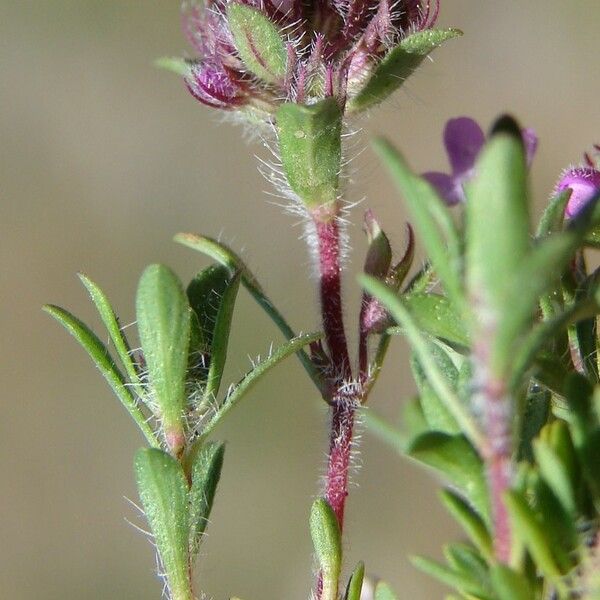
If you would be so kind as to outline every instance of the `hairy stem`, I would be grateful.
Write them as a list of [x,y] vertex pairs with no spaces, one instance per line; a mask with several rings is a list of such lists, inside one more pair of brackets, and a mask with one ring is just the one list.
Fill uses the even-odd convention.
[[352,376],[343,319],[341,288],[340,241],[339,223],[336,215],[327,214],[323,219],[317,214],[315,218],[315,224],[318,242],[318,249],[320,297],[323,326],[330,357],[334,371],[333,376],[336,381],[342,381]]
[[[331,405],[331,416],[328,460],[324,495],[335,513],[341,532],[343,529],[345,501],[348,494],[348,473],[350,462],[355,412],[360,403],[357,390],[353,392],[353,386],[344,385],[352,379],[352,374],[344,325],[341,286],[340,239],[339,223],[336,215],[331,213],[326,215],[316,214],[314,220],[318,242],[318,263],[321,309],[323,326],[331,367],[330,379],[331,387],[327,399]],[[323,581],[320,573],[317,584],[317,599],[322,597]]]
[[[480,450],[485,465],[490,495],[492,515],[494,527],[494,549],[497,560],[501,563],[509,563],[512,538],[508,512],[504,499],[505,493],[511,488],[512,470],[512,450],[511,399],[504,382],[492,376],[487,369],[487,365],[476,360],[474,366],[474,371],[479,387],[475,400],[475,404],[483,407],[485,434],[485,441]],[[475,352],[475,356],[479,358],[486,355],[485,347],[482,352]]]

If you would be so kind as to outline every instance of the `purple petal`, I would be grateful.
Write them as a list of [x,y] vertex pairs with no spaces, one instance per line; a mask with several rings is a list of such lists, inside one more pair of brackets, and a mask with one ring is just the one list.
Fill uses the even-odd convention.
[[442,199],[447,205],[452,206],[464,201],[465,197],[460,180],[447,174],[438,172],[428,172],[421,175],[425,179],[435,188]]
[[456,176],[464,176],[473,168],[477,157],[485,142],[485,135],[477,122],[470,118],[466,117],[461,117],[447,121],[444,132],[444,142],[452,169],[452,173]]
[[534,130],[530,128],[523,128],[522,131],[522,137],[526,153],[527,166],[530,167],[532,163],[534,157],[538,146],[538,138]]
[[600,193],[600,171],[587,167],[579,167],[573,169],[567,170],[560,179],[556,187],[556,192],[559,193],[569,188],[572,193],[565,209],[565,217],[572,218],[578,215],[586,206],[589,201]]

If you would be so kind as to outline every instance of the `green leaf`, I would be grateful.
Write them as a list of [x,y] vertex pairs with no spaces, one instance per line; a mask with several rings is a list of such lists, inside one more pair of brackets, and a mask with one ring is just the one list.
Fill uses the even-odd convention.
[[251,370],[233,387],[229,391],[225,400],[218,410],[213,416],[202,428],[200,432],[203,436],[208,435],[222,418],[231,410],[260,379],[261,377],[287,357],[297,352],[304,346],[321,338],[323,334],[319,333],[305,334],[291,340],[281,346],[276,350],[267,358],[258,364]]
[[448,383],[440,369],[432,358],[432,344],[424,337],[416,323],[395,292],[382,283],[372,278],[361,275],[358,279],[361,284],[370,294],[379,299],[388,310],[392,316],[402,327],[412,347],[431,386],[456,420],[467,437],[472,441],[474,446],[480,448],[484,446],[484,438],[478,426],[465,406]]
[[[243,284],[258,304],[272,320],[284,336],[289,340],[295,338],[296,334],[268,297],[259,283],[240,257],[225,245],[211,238],[188,233],[180,233],[175,236],[175,241],[194,250],[202,253],[228,268],[232,275],[236,272],[240,272]],[[326,394],[326,385],[323,378],[305,351],[301,349],[298,352],[298,356],[305,369],[322,395]]]
[[220,264],[209,266],[198,273],[189,284],[186,291],[190,306],[198,318],[205,351],[209,351],[212,346],[215,327],[223,296],[231,283],[233,276],[230,268]]
[[403,408],[401,421],[410,440],[430,430],[424,415],[418,396],[407,401]]
[[493,544],[491,537],[486,525],[482,519],[465,500],[451,490],[445,490],[441,492],[441,500],[447,509],[463,528],[471,540],[481,553],[484,558],[490,563],[494,561]]
[[545,344],[549,342],[565,331],[569,326],[582,320],[594,317],[600,312],[600,305],[595,296],[585,298],[568,307],[561,312],[538,324],[528,332],[516,350],[513,360],[513,372],[512,379],[513,385],[518,385],[527,369],[531,366],[537,355],[543,348]]
[[571,482],[566,466],[552,447],[542,439],[537,439],[533,444],[534,453],[541,475],[550,488],[562,505],[563,508],[569,515],[574,516],[576,512],[575,494]]
[[444,555],[449,564],[456,572],[460,573],[466,578],[470,579],[474,586],[479,586],[483,589],[487,590],[491,587],[489,577],[489,568],[485,561],[473,547],[467,544],[461,543],[454,543],[444,546]]
[[105,346],[91,330],[82,322],[69,312],[59,307],[51,305],[46,305],[42,309],[59,322],[78,342],[88,354],[121,402],[140,429],[151,446],[159,447],[160,443],[147,422],[147,418],[137,404],[134,397],[126,386],[125,378],[116,365]]
[[365,571],[365,567],[363,562],[359,562],[355,568],[351,576],[344,596],[344,600],[360,600]]
[[493,358],[493,366],[496,372],[504,370],[513,363],[515,351],[521,344],[523,330],[527,330],[543,295],[561,275],[563,270],[579,244],[577,233],[565,231],[548,237],[525,257],[511,275],[507,289],[495,339],[495,350]]
[[286,76],[287,53],[283,39],[277,27],[260,11],[252,7],[237,3],[230,3],[227,7],[227,22],[237,50],[245,66],[257,77],[268,83],[278,83]]
[[463,593],[473,595],[478,598],[489,598],[486,589],[474,582],[472,578],[454,570],[433,560],[419,556],[413,556],[411,559],[412,564],[418,569],[435,579],[452,588],[454,588]]
[[[456,311],[453,305],[447,297],[432,293],[422,294],[408,294],[403,296],[403,302],[414,318],[421,329],[428,334],[456,345],[465,347],[469,345],[469,340],[464,321]],[[387,333],[401,333],[401,329],[391,328]]]
[[[522,330],[525,324],[529,323],[541,297],[550,290],[556,281],[562,274],[575,253],[584,242],[587,235],[600,222],[600,204],[591,206],[581,215],[569,222],[565,230],[548,236],[533,249],[512,275],[503,317],[498,325],[498,333],[496,341],[501,360],[513,365],[514,357],[514,347],[518,347]],[[595,311],[594,306],[578,306],[572,314],[558,316],[556,325],[561,327],[577,316],[578,309]],[[588,299],[597,302],[597,283],[593,277],[589,284]],[[531,349],[527,348],[523,351],[525,359],[531,353]],[[520,356],[517,367],[521,367],[524,361]],[[534,338],[533,343],[539,343]]]
[[598,426],[598,421],[594,414],[592,407],[593,388],[588,380],[583,376],[577,373],[571,373],[566,378],[564,382],[564,396],[567,402],[569,410],[565,413],[564,417],[570,425],[571,434],[574,444],[577,448],[581,448],[585,443],[588,436],[594,428]]
[[402,431],[392,424],[386,419],[377,414],[370,407],[362,407],[361,414],[368,429],[377,437],[399,453],[403,455],[408,442],[407,435]]
[[136,299],[136,311],[140,340],[148,372],[149,381],[163,426],[169,447],[175,454],[182,449],[184,426],[183,419],[186,400],[186,392],[185,388],[190,334],[190,310],[186,295],[178,278],[168,267],[161,265],[152,265],[146,268],[139,281]]
[[313,503],[310,516],[310,528],[313,544],[323,583],[323,588],[321,596],[321,600],[337,600],[338,582],[340,576],[342,555],[341,534],[336,516],[328,502],[323,498],[319,498]]
[[208,524],[216,490],[220,477],[223,463],[225,447],[223,443],[212,442],[202,445],[193,451],[191,458],[191,463],[190,514],[189,554],[191,558],[196,556],[204,533]]
[[533,449],[532,445],[533,441],[547,421],[550,415],[550,407],[551,395],[547,390],[542,388],[538,384],[533,384],[531,389],[524,399],[524,405],[520,411],[518,429],[520,432],[517,437],[518,441],[517,461],[525,460],[533,462]]
[[563,574],[570,571],[574,565],[574,561],[580,540],[576,525],[576,520],[573,515],[567,512],[556,495],[546,482],[537,471],[532,471],[529,480],[529,484],[531,491],[531,504],[534,510],[536,519],[549,540],[549,547],[556,563]]
[[514,491],[509,491],[505,496],[505,502],[512,524],[512,534],[524,544],[532,556],[537,566],[551,581],[555,581],[561,577],[561,572],[551,552],[552,544],[546,532],[537,520],[535,514],[522,495]]
[[570,188],[559,194],[552,197],[549,203],[545,209],[539,223],[535,238],[542,238],[552,233],[558,232],[563,228],[565,207],[571,194]]
[[310,210],[336,202],[338,194],[341,153],[342,111],[334,98],[328,98],[311,105],[301,105],[293,103],[283,103],[277,111],[277,128],[279,147],[286,179],[293,191]]
[[153,62],[155,67],[169,71],[177,75],[184,77],[188,76],[190,72],[190,61],[180,57],[171,57],[165,56],[157,59]]
[[[453,434],[460,433],[460,428],[455,419],[439,397],[429,382],[425,372],[417,357],[413,354],[410,361],[414,380],[419,391],[421,408],[430,430]],[[456,390],[458,377],[458,370],[446,352],[437,346],[430,345],[430,356],[444,377],[451,389]]]
[[131,350],[122,331],[116,314],[104,292],[88,277],[82,273],[78,273],[79,278],[87,290],[93,302],[97,309],[103,323],[106,327],[113,345],[129,379],[139,396],[143,398],[143,393],[135,366],[131,357]]
[[524,576],[505,565],[499,564],[491,566],[490,574],[491,582],[494,590],[499,600],[530,600],[535,597],[528,581]]
[[413,440],[407,450],[407,454],[412,458],[421,462],[437,471],[454,486],[462,492],[486,523],[489,523],[489,502],[486,481],[482,461],[469,442],[461,435],[450,435],[438,432],[428,432]]
[[374,148],[390,172],[398,189],[402,194],[408,206],[412,221],[419,237],[425,246],[427,254],[449,297],[459,314],[465,314],[465,304],[460,277],[461,256],[460,251],[460,243],[456,229],[448,210],[433,188],[428,182],[412,173],[403,157],[384,139],[375,140]]
[[241,274],[236,274],[228,284],[222,295],[218,309],[211,342],[211,353],[208,374],[204,394],[204,404],[209,404],[213,403],[217,397],[221,382],[226,361],[229,338],[234,309],[240,282]]
[[383,60],[377,65],[364,86],[349,103],[349,111],[356,112],[364,110],[384,100],[401,86],[404,82],[420,65],[431,52],[446,41],[461,36],[462,32],[456,29],[436,30],[429,29],[422,31],[416,32],[404,38],[398,46],[389,52]]
[[[497,324],[505,313],[511,313],[515,307],[509,301],[510,286],[529,251],[530,244],[527,183],[527,171],[524,147],[520,128],[511,118],[505,117],[496,124],[493,134],[481,153],[476,166],[477,175],[467,188],[466,217],[466,279],[469,295],[476,300],[475,307],[479,314],[478,322],[488,324],[492,322]],[[497,335],[491,341],[491,361],[494,374],[500,375],[511,357],[511,349],[500,346]],[[523,312],[529,314],[533,306],[529,304]],[[486,336],[486,331],[479,331],[478,336]],[[520,332],[523,321],[515,331]]]
[[398,600],[398,598],[388,583],[384,581],[379,581],[376,585],[374,595],[374,600]]
[[134,465],[138,489],[143,508],[154,538],[171,597],[181,600],[193,600],[191,589],[188,549],[189,530],[188,491],[185,475],[179,462],[168,454],[158,449],[140,449],[136,454]]

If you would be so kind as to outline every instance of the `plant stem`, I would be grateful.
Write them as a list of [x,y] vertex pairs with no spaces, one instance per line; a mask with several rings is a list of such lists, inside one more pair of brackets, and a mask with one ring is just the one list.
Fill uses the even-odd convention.
[[[348,475],[352,446],[353,428],[356,410],[360,403],[360,393],[353,385],[346,385],[353,380],[344,325],[341,286],[340,235],[339,224],[335,210],[324,213],[318,212],[313,215],[318,243],[318,258],[320,297],[323,328],[331,365],[330,381],[331,387],[326,399],[331,405],[331,414],[328,461],[324,494],[338,521],[341,533],[343,529],[345,501],[348,494]],[[317,598],[322,598],[323,584],[322,575],[319,574],[316,588]]]
[[[485,360],[481,363],[475,359],[474,366],[475,379],[481,386],[474,403],[483,407],[485,434],[485,442],[480,449],[485,465],[490,495],[492,515],[494,527],[494,548],[496,559],[501,563],[508,564],[510,557],[512,540],[509,517],[504,498],[506,492],[510,490],[512,475],[512,441],[511,410],[512,402],[504,382],[490,374]],[[487,344],[483,343],[477,352],[477,344],[475,348],[475,357],[480,358],[487,355]]]
[[314,217],[318,243],[319,277],[321,306],[323,327],[332,365],[334,371],[333,376],[336,381],[341,381],[352,378],[352,376],[343,319],[341,291],[340,238],[339,225],[337,215],[329,212],[322,216],[318,212]]

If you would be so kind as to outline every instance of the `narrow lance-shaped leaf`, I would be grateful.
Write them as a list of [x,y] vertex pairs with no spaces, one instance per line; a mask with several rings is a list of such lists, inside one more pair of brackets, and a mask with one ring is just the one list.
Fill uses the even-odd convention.
[[[289,340],[295,338],[296,334],[268,297],[260,284],[240,257],[227,246],[209,237],[188,233],[180,233],[175,236],[175,241],[194,250],[206,255],[229,269],[231,275],[239,271],[241,275],[243,284],[258,304],[272,320],[282,333]],[[324,380],[305,351],[302,349],[298,351],[298,356],[306,371],[322,395],[326,393]]]
[[184,429],[183,416],[186,399],[185,389],[190,333],[190,308],[181,284],[176,275],[164,265],[151,265],[144,272],[139,282],[136,300],[136,310],[140,339],[148,374],[150,386],[162,421],[168,446],[176,454],[180,451],[184,442]]
[[338,600],[338,584],[341,568],[342,553],[340,528],[334,511],[324,498],[319,498],[313,504],[310,516],[310,529],[316,556],[322,579],[323,586],[321,596],[321,600]]
[[198,551],[202,537],[207,527],[223,463],[225,447],[223,443],[210,442],[212,443],[202,444],[200,448],[193,452],[191,459],[191,487],[189,496],[190,506],[190,534],[189,538],[190,558],[194,558]]
[[231,280],[224,291],[220,302],[213,333],[211,348],[211,353],[209,369],[204,395],[204,403],[211,403],[215,401],[219,390],[226,361],[229,338],[237,293],[239,289],[240,275],[238,272]]
[[376,584],[374,596],[375,600],[398,600],[398,598],[388,583],[384,581],[380,581]]
[[414,226],[427,251],[428,256],[448,295],[459,314],[465,314],[465,304],[460,277],[460,244],[454,223],[447,209],[433,188],[428,182],[412,173],[403,157],[386,140],[380,139],[374,143],[375,150],[389,170],[409,209]]
[[560,502],[564,510],[570,515],[575,515],[576,508],[575,501],[575,492],[572,487],[568,471],[558,455],[552,447],[542,439],[537,439],[533,444],[534,453],[541,475],[556,497]]
[[542,527],[536,519],[535,514],[522,496],[516,492],[508,492],[505,497],[505,503],[511,519],[513,534],[522,541],[531,554],[538,568],[552,581],[558,580],[561,576],[560,570],[557,565],[551,551],[551,543]]
[[[375,413],[371,408],[365,407],[361,412],[362,418],[368,430],[373,433],[382,441],[386,443],[400,454],[403,454],[408,443],[408,435],[397,427],[384,418]],[[423,424],[426,428],[426,423]]]
[[[429,383],[427,376],[417,356],[413,353],[410,360],[412,373],[420,395],[420,403],[423,414],[431,430],[452,434],[460,433],[460,428],[455,419]],[[458,370],[446,352],[435,345],[430,345],[430,352],[431,358],[435,363],[449,385],[454,390],[456,389],[459,375]]]
[[[403,302],[422,330],[432,336],[445,340],[451,344],[466,347],[469,343],[469,337],[465,327],[464,319],[458,314],[453,304],[447,297],[431,293],[420,293],[418,294],[407,294],[402,297]],[[388,333],[393,334],[402,333],[401,328],[389,328]]]
[[229,268],[223,265],[211,265],[198,273],[189,284],[186,291],[190,306],[197,316],[201,328],[202,340],[205,345],[205,350],[209,350],[212,345],[217,318],[223,297],[233,278],[232,274]]
[[116,365],[105,346],[87,326],[69,312],[59,307],[51,305],[45,305],[44,310],[59,322],[78,342],[88,354],[121,402],[141,430],[149,444],[158,448],[160,444],[148,423],[146,416],[139,407],[131,393],[127,388],[125,378]]
[[579,234],[573,231],[565,231],[548,237],[534,249],[517,265],[512,273],[505,293],[495,338],[492,366],[497,373],[513,365],[514,353],[519,348],[522,332],[531,321],[541,297],[558,279],[580,241]]
[[472,578],[447,566],[443,565],[436,561],[420,556],[413,556],[411,561],[415,567],[446,585],[456,589],[469,597],[473,596],[486,598],[487,591],[484,587],[473,582]]
[[443,503],[451,514],[459,523],[485,559],[489,562],[493,562],[494,558],[492,540],[489,532],[483,520],[471,507],[468,503],[455,493],[449,490],[444,490],[441,494],[441,498]]
[[359,562],[355,568],[349,580],[345,595],[343,600],[360,600],[365,571],[364,563]]
[[428,432],[413,440],[407,449],[407,454],[411,457],[438,471],[447,481],[461,491],[477,511],[486,524],[490,524],[488,491],[482,463],[480,458],[463,435],[449,435],[438,432]]
[[436,30],[427,29],[407,36],[378,64],[365,85],[355,97],[349,102],[349,110],[353,112],[364,110],[384,100],[401,86],[433,50],[441,45],[446,41],[460,36],[463,33],[456,29]]
[[188,76],[190,72],[190,61],[180,57],[164,56],[159,58],[154,61],[154,66],[184,77]]
[[88,277],[82,273],[77,274],[86,288],[109,334],[111,340],[128,377],[140,397],[143,397],[143,392],[139,383],[138,373],[137,372],[131,356],[131,350],[119,324],[118,318],[107,297],[100,287]]
[[536,235],[537,238],[542,238],[554,232],[560,231],[563,225],[565,208],[571,194],[571,190],[567,189],[552,198],[543,213],[537,228]]
[[531,600],[534,596],[528,581],[525,577],[505,565],[499,564],[491,566],[490,575],[492,586],[498,597],[498,600]]
[[484,589],[490,588],[489,572],[489,568],[486,562],[472,546],[462,543],[447,544],[444,548],[444,555],[448,563],[456,572],[461,573],[464,577],[472,582],[473,587],[480,587]]
[[287,53],[283,39],[277,27],[261,12],[253,7],[238,3],[230,3],[227,7],[227,20],[237,50],[246,67],[257,77],[268,83],[276,83],[284,78],[286,74]]
[[445,377],[431,357],[431,345],[421,332],[417,324],[396,294],[381,282],[364,276],[359,276],[359,281],[366,290],[381,301],[396,321],[402,326],[409,341],[432,387],[444,403],[463,431],[476,448],[483,448],[485,441],[481,431],[466,407],[452,389]]
[[306,334],[293,339],[284,344],[272,353],[269,357],[258,364],[242,378],[240,382],[229,391],[225,400],[216,413],[207,423],[202,426],[200,433],[204,436],[208,435],[222,418],[229,412],[260,379],[261,377],[287,357],[297,352],[304,346],[321,338],[323,334],[319,333]]
[[188,490],[185,476],[179,462],[168,454],[158,449],[140,449],[136,454],[134,466],[139,494],[145,514],[153,534],[163,571],[165,574],[171,598],[175,600],[193,600],[191,589],[188,548],[189,532]]
[[282,104],[277,112],[277,134],[284,172],[291,188],[308,208],[313,210],[325,205],[333,204],[337,200],[341,159],[342,111],[334,98],[327,98],[309,106],[290,103]]
[[[488,327],[497,327],[505,311],[513,311],[514,305],[508,302],[510,286],[530,247],[526,161],[521,129],[510,117],[504,117],[496,123],[491,138],[484,148],[476,165],[477,175],[467,188],[466,219],[466,279],[469,294],[479,314],[476,322],[479,329],[484,322]],[[510,359],[510,350],[502,345],[494,337],[488,341],[492,345],[491,358],[496,375],[502,375],[501,370]],[[477,336],[489,336],[489,332],[477,330]]]

